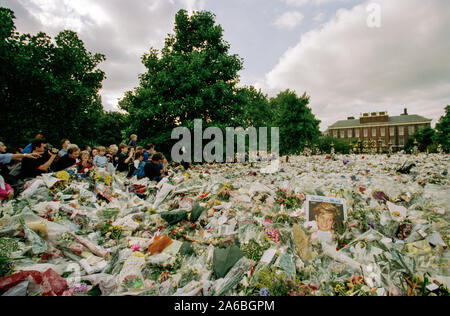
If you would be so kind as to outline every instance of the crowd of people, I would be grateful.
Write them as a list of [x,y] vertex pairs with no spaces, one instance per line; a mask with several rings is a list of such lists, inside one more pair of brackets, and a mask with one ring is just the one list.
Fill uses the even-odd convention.
[[120,173],[129,178],[136,176],[139,180],[146,177],[153,181],[158,182],[168,175],[168,163],[163,154],[156,152],[154,144],[148,144],[144,147],[137,146],[137,135],[131,135],[129,144],[111,145],[107,148],[103,146],[90,147],[86,146],[82,151],[76,144],[71,143],[69,139],[62,139],[59,150],[49,144],[43,135],[38,134],[24,149],[12,149],[8,150],[4,143],[0,140],[0,202],[12,198],[19,193],[24,183],[42,174],[52,172],[58,172],[69,168],[81,174],[87,174],[95,170],[111,174]]

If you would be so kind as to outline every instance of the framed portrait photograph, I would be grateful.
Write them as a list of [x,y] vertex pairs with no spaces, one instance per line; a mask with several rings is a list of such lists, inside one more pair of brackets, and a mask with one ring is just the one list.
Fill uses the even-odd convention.
[[343,224],[347,220],[346,200],[341,198],[335,198],[319,196],[306,196],[306,210],[305,215],[307,220],[314,229],[315,233],[313,237],[317,238],[323,241],[331,242],[334,238],[336,231],[336,227]]

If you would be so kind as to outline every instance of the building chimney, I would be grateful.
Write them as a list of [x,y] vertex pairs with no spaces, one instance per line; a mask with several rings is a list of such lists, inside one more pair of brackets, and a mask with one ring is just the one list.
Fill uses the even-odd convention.
[[402,115],[407,116],[408,115],[408,111],[406,107],[404,110],[404,114]]

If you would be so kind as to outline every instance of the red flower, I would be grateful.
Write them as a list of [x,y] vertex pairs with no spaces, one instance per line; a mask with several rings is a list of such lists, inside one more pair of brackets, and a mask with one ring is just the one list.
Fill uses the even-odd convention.
[[352,283],[356,285],[358,284],[362,284],[364,283],[362,277],[358,275],[355,275],[352,279]]
[[177,234],[176,233],[174,229],[171,233],[173,235]]
[[366,188],[360,187],[359,190],[362,194],[363,193],[366,191]]

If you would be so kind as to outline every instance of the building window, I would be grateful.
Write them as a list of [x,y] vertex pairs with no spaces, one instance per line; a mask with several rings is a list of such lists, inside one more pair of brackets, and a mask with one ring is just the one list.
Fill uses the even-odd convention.
[[340,132],[340,138],[345,138],[345,132],[346,131],[342,130]]
[[391,145],[394,146],[396,145],[396,141],[395,137],[391,137],[390,140]]
[[364,137],[368,137],[368,128],[364,128]]
[[399,130],[398,134],[399,132],[399,136],[404,136],[404,127],[400,127],[398,128]]
[[372,137],[376,137],[377,135],[377,133],[376,128],[372,128]]
[[360,138],[360,131],[361,130],[357,129],[355,131],[355,137]]
[[405,138],[401,137],[399,139],[399,146],[404,146],[404,139]]
[[353,138],[353,130],[349,129],[351,130],[348,130],[348,136],[349,138]]
[[333,130],[333,137],[337,138],[338,136],[338,131],[337,130]]
[[381,137],[385,137],[386,136],[386,132],[385,134],[386,131],[385,128],[382,128],[380,129]]
[[408,128],[408,132],[409,136],[412,136],[414,133],[414,126],[409,126]]
[[390,136],[395,136],[395,128],[394,127],[390,127],[389,131],[390,129],[389,133],[390,131]]

